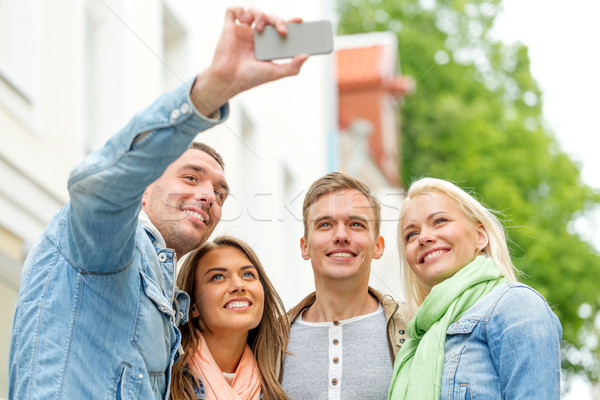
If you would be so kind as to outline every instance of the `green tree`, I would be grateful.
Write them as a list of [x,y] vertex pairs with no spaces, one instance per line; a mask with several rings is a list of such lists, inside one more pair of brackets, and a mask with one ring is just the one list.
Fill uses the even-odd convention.
[[599,348],[600,332],[594,326],[594,318],[600,311],[600,254],[571,230],[574,219],[587,216],[600,202],[600,193],[582,183],[579,169],[560,148],[542,116],[541,91],[531,74],[527,46],[502,44],[490,37],[490,30],[501,7],[500,1],[472,0],[339,0],[339,34],[348,34],[389,30],[397,34],[402,73],[416,78],[416,91],[404,101],[401,113],[402,178],[406,185],[420,176],[431,176],[454,181],[464,188],[473,188],[490,208],[500,211],[512,238],[511,251],[517,268],[523,272],[521,280],[537,289],[546,297],[563,324],[563,368],[569,372],[584,372],[593,383],[600,381]]

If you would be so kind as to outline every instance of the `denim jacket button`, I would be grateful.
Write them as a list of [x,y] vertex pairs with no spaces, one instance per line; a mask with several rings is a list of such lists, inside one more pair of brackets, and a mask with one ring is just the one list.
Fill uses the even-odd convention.
[[182,114],[186,114],[190,111],[190,107],[188,103],[185,103],[181,105],[180,110]]
[[174,109],[171,113],[171,119],[175,120],[176,119],[180,116],[180,112],[179,109]]
[[158,256],[158,260],[161,262],[165,262],[167,259],[168,258],[166,254],[164,253],[160,253]]

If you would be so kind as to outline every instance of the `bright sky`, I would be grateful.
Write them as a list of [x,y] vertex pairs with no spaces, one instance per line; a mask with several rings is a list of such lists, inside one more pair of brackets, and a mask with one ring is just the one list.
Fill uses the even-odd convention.
[[[496,28],[499,39],[508,43],[519,41],[529,47],[532,73],[539,83],[544,94],[543,99],[544,115],[554,131],[564,151],[580,164],[584,182],[600,190],[600,24],[600,2],[596,0],[502,0],[504,11],[498,18]],[[577,222],[577,230],[600,250],[600,208],[593,217]],[[579,400],[592,399],[589,388],[577,380],[573,385],[573,390],[564,400]]]
[[[596,0],[546,0],[542,1],[526,0],[502,0],[504,11],[498,18],[496,27],[498,36],[503,42],[512,43],[518,40],[530,48],[531,70],[543,90],[543,104],[545,117],[554,131],[565,152],[581,166],[583,181],[600,190],[600,119],[600,2]],[[590,241],[600,250],[600,209],[593,218],[577,221],[577,231],[585,238]]]

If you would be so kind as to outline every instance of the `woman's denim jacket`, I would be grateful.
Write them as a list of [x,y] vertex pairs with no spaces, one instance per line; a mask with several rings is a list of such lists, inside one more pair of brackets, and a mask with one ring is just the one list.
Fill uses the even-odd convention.
[[560,345],[562,334],[560,322],[541,295],[530,287],[519,283],[508,283],[498,287],[465,312],[462,317],[448,328],[445,347],[445,356],[441,386],[441,399],[538,399],[551,400],[560,398]]
[[[174,282],[176,263],[174,251],[166,248],[162,239],[150,223],[145,228],[138,220],[142,196],[146,187],[161,175],[168,165],[186,150],[196,134],[221,121],[210,121],[197,113],[189,97],[190,82],[161,97],[147,109],[137,114],[125,128],[109,140],[103,148],[87,157],[71,174],[68,185],[71,200],[57,214],[29,253],[22,272],[21,285],[14,322],[10,356],[9,399],[167,399],[172,367],[180,341],[177,323],[186,319],[189,297],[175,288]],[[221,110],[221,120],[225,118],[228,110],[225,105]]]

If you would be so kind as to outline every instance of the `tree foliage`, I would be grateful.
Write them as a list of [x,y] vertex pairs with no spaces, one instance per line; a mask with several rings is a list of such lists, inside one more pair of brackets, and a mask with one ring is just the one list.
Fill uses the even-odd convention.
[[562,151],[542,116],[542,93],[531,73],[527,47],[520,44],[507,45],[491,38],[490,30],[501,7],[500,1],[468,0],[339,0],[339,34],[349,34],[388,30],[397,34],[402,73],[416,79],[416,91],[404,101],[401,113],[401,174],[406,185],[418,177],[429,176],[450,180],[479,194],[487,206],[500,212],[508,228],[515,265],[523,274],[520,280],[539,290],[554,308],[563,325],[563,368],[570,372],[584,372],[591,381],[598,382],[600,378],[598,341],[600,333],[594,326],[594,317],[600,314],[600,254],[572,230],[574,219],[584,217],[600,203],[600,194],[582,182],[578,166]]

